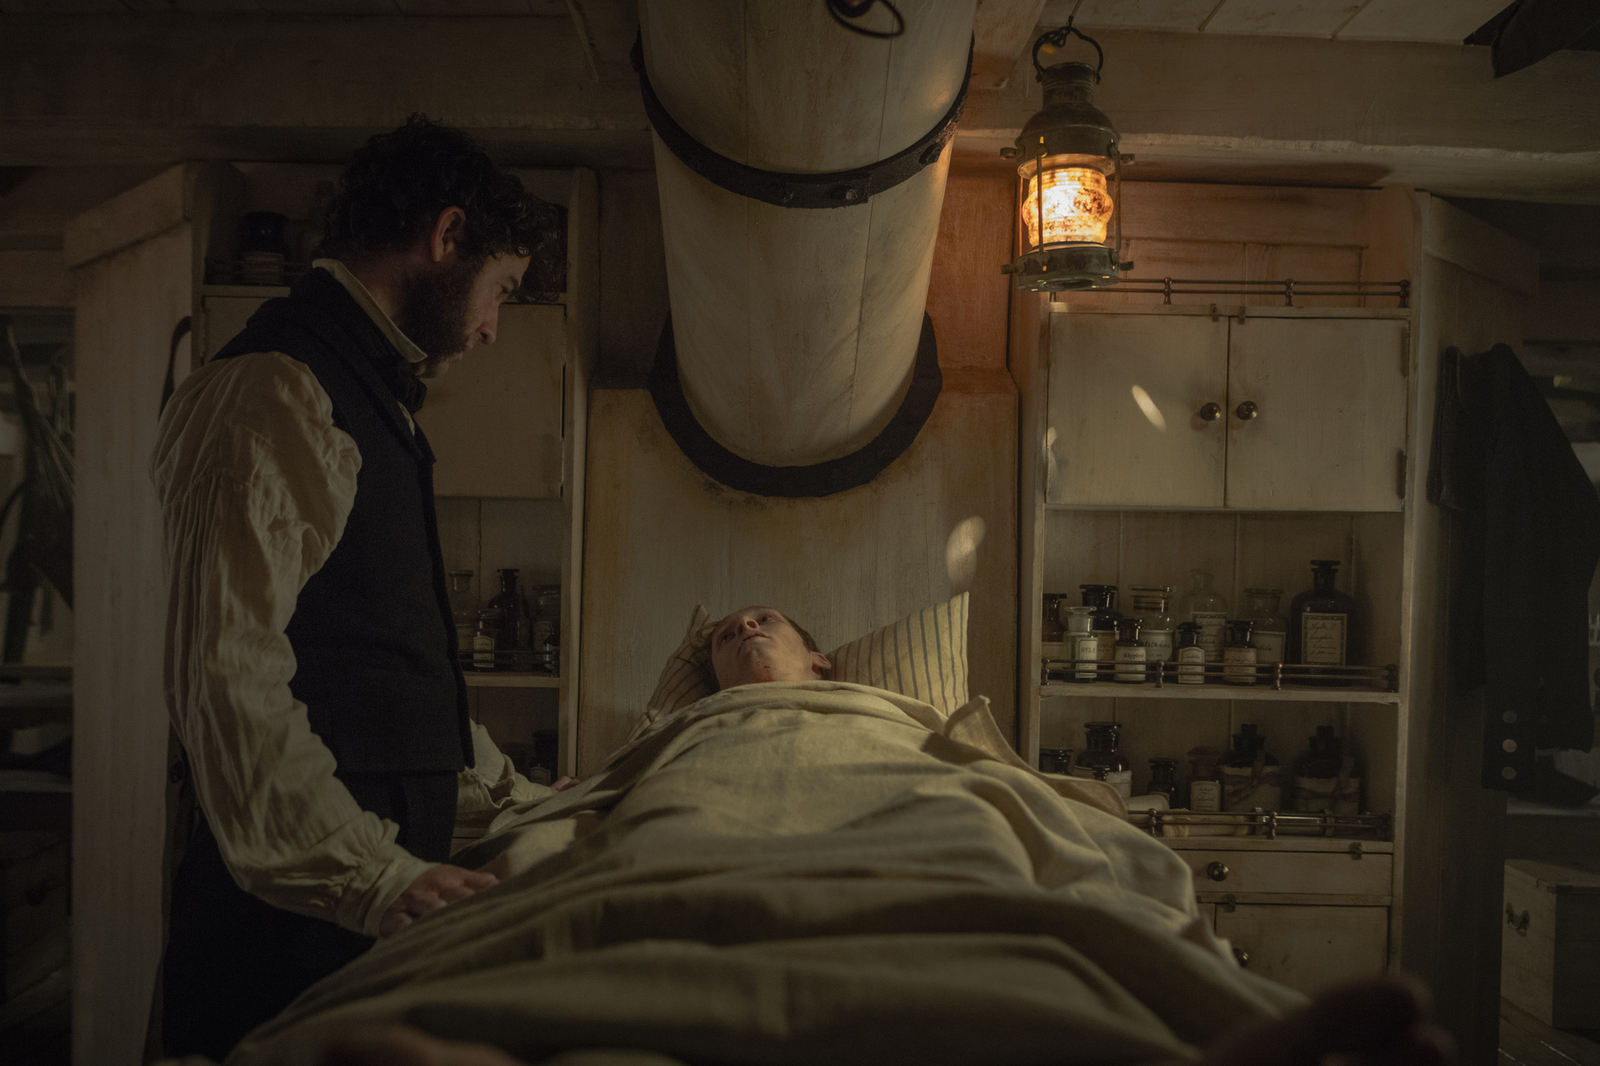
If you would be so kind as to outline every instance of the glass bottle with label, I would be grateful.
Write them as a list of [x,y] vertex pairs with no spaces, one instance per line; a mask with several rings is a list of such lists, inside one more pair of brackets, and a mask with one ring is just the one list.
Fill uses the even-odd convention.
[[1254,724],[1241,724],[1240,733],[1232,735],[1232,748],[1222,761],[1220,768],[1223,784],[1223,810],[1249,812],[1258,808],[1267,811],[1283,810],[1282,799],[1283,775],[1277,759],[1265,751],[1265,738]]
[[1039,758],[1039,768],[1041,772],[1067,775],[1071,775],[1074,750],[1066,748],[1041,748]]
[[1360,778],[1354,774],[1355,758],[1345,752],[1342,739],[1335,735],[1332,725],[1316,726],[1316,735],[1310,738],[1308,751],[1295,764],[1294,810],[1313,813],[1356,814],[1359,810]]
[[1077,754],[1072,771],[1073,776],[1106,781],[1114,787],[1125,801],[1131,796],[1131,771],[1129,762],[1118,749],[1120,726],[1117,722],[1089,722],[1084,725],[1086,736],[1086,749]]
[[497,652],[503,621],[503,613],[499,607],[491,605],[478,611],[475,629],[471,646],[473,650],[472,659],[473,668],[478,671],[494,671],[497,667]]
[[1114,651],[1117,638],[1116,623],[1122,616],[1116,607],[1117,585],[1086,584],[1080,585],[1084,604],[1095,608],[1092,633],[1099,639],[1098,660],[1105,663],[1114,663]]
[[500,591],[489,601],[488,608],[499,610],[499,627],[495,635],[495,662],[498,669],[524,671],[532,668],[532,621],[530,612],[518,586],[518,570],[514,568],[497,569],[500,581]]
[[1174,622],[1168,611],[1172,590],[1170,586],[1131,586],[1130,591],[1132,598],[1133,615],[1141,620],[1141,638],[1147,644],[1149,661],[1158,663],[1172,660],[1174,648]]
[[1099,639],[1093,632],[1093,618],[1096,608],[1088,606],[1066,606],[1066,634],[1064,642],[1065,656],[1075,660],[1075,665],[1065,673],[1065,680],[1075,683],[1092,683],[1097,680],[1096,663],[1099,657]]
[[1191,572],[1191,587],[1180,600],[1178,615],[1179,621],[1197,622],[1200,626],[1200,646],[1204,648],[1207,662],[1221,662],[1225,636],[1224,626],[1228,616],[1227,600],[1214,588],[1214,579],[1211,571],[1196,569]]
[[1182,622],[1177,627],[1177,641],[1174,654],[1177,664],[1176,679],[1179,684],[1202,684],[1206,681],[1204,665],[1206,658],[1204,647],[1199,644],[1201,628],[1198,622]]
[[561,591],[558,585],[534,587],[531,591],[533,602],[533,616],[531,645],[533,668],[540,672],[555,676],[559,671],[560,649],[560,625]]
[[1160,794],[1166,796],[1170,807],[1177,807],[1177,788],[1175,776],[1178,759],[1169,757],[1154,757],[1149,760],[1151,771],[1150,779],[1146,791],[1151,794]]
[[1064,630],[1059,608],[1065,597],[1057,593],[1044,593],[1042,601],[1042,612],[1040,656],[1046,663],[1043,668],[1045,681],[1062,680],[1065,676],[1061,667],[1050,667],[1047,661],[1068,658],[1070,654],[1065,643]]
[[[1335,587],[1340,562],[1336,560],[1312,560],[1314,587],[1296,596],[1292,602],[1289,616],[1288,649],[1289,662],[1315,666],[1341,666],[1353,664],[1361,633],[1360,620],[1355,599]],[[1336,679],[1305,679],[1307,684],[1334,685],[1341,683]]]
[[1214,748],[1198,747],[1188,751],[1190,765],[1189,794],[1188,809],[1197,813],[1219,813],[1222,809],[1222,788],[1218,765],[1223,753]]
[[1257,647],[1251,640],[1252,621],[1248,619],[1227,621],[1229,633],[1224,649],[1223,682],[1234,685],[1254,685],[1257,681]]
[[1139,684],[1148,680],[1147,652],[1149,647],[1140,638],[1140,621],[1136,618],[1125,617],[1117,621],[1118,638],[1114,647],[1115,670],[1113,680],[1125,684]]
[[1263,664],[1275,664],[1284,661],[1288,624],[1286,619],[1278,613],[1282,593],[1280,589],[1260,588],[1248,588],[1244,590],[1246,606],[1242,617],[1250,619],[1254,624],[1251,638],[1257,649],[1257,662]]
[[449,597],[456,636],[458,656],[463,665],[470,664],[477,627],[477,611],[472,594],[473,570],[451,570],[447,575],[449,582]]

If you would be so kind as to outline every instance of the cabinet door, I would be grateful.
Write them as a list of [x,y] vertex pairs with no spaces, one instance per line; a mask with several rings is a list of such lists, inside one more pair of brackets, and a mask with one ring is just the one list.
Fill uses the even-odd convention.
[[560,499],[562,479],[563,381],[566,342],[565,309],[562,305],[511,304],[501,307],[496,343],[473,351],[429,383],[427,399],[418,416],[437,458],[434,474],[435,494],[446,496]]
[[[1206,421],[1197,414],[1207,403],[1226,405],[1228,323],[1205,316],[1071,314],[1051,315],[1049,402],[1050,455],[1047,501],[1052,504],[1175,507],[1219,507],[1224,500],[1224,418]],[[1136,399],[1135,389],[1141,389],[1153,406],[1148,414]]]
[[1232,908],[1217,906],[1214,926],[1218,935],[1229,940],[1243,963],[1252,971],[1310,995],[1335,984],[1377,974],[1387,963],[1388,907],[1301,906],[1240,904]]
[[[1227,507],[1266,510],[1400,511],[1403,503],[1397,491],[1398,459],[1405,442],[1407,381],[1402,369],[1406,323],[1400,320],[1250,318],[1230,325],[1227,437]],[[1239,407],[1246,402],[1255,404],[1255,418],[1240,418]]]

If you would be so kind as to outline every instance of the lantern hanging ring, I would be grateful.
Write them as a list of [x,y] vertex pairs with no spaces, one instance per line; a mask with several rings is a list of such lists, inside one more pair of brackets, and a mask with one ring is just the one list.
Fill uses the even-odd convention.
[[1064,47],[1070,36],[1075,35],[1092,46],[1097,53],[1098,63],[1094,71],[1096,82],[1099,82],[1104,63],[1103,49],[1095,40],[1073,26],[1073,17],[1069,16],[1068,23],[1063,27],[1043,34],[1035,41],[1032,52],[1032,63],[1036,73],[1036,80],[1042,79],[1044,70],[1039,60],[1039,54],[1042,47],[1048,45],[1054,48]]

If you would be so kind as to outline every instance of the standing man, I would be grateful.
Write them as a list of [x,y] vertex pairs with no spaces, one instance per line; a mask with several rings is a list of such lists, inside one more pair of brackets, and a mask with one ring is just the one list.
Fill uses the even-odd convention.
[[412,416],[422,405],[426,379],[496,335],[499,305],[521,286],[532,261],[542,289],[555,257],[554,213],[464,135],[416,116],[399,130],[372,138],[346,170],[317,261],[286,298],[269,301],[215,359],[184,379],[164,412],[152,468],[163,509],[170,585],[166,674],[169,711],[187,755],[203,817],[174,880],[163,990],[166,1051],[222,1059],[247,1031],[274,1015],[306,987],[417,918],[496,883],[496,878],[446,864],[459,806],[481,808],[549,792],[518,776],[468,715],[435,520],[430,445]]

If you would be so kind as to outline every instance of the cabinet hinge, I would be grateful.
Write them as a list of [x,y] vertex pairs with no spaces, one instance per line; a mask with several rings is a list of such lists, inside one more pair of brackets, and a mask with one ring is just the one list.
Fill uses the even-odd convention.
[[1410,366],[1409,361],[1410,333],[1409,329],[1404,329],[1401,336],[1400,357],[1400,370],[1402,377],[1409,377]]
[[1398,497],[1403,500],[1406,495],[1407,475],[1408,469],[1406,452],[1402,449],[1397,452],[1396,491]]

